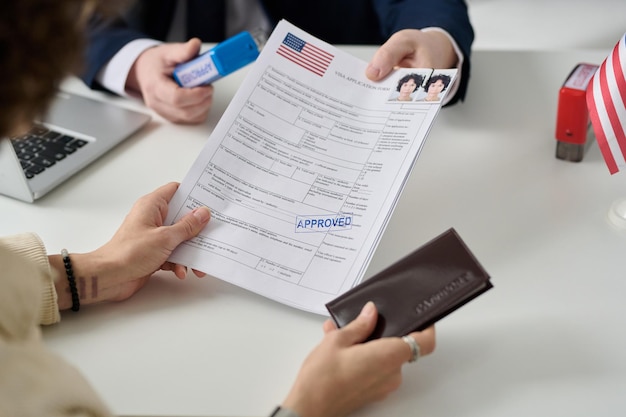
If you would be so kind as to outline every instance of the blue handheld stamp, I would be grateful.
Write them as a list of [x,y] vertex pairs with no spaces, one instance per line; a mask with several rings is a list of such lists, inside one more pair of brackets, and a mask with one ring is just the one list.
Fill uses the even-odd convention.
[[247,65],[255,60],[258,56],[264,40],[260,33],[254,35],[247,31],[244,31],[224,41],[190,61],[176,66],[173,72],[173,78],[180,86],[189,88],[197,86],[209,84]]

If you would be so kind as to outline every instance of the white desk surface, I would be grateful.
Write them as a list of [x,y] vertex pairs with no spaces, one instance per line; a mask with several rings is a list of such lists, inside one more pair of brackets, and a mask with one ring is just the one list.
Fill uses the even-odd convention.
[[620,0],[466,0],[470,16],[475,32],[474,50],[485,49],[512,50],[527,50],[612,48],[626,31],[626,1]]
[[[451,226],[455,227],[492,276],[495,288],[438,323],[437,352],[404,369],[404,385],[385,401],[358,412],[359,416],[499,417],[506,416],[617,416],[626,413],[626,331],[625,274],[626,233],[613,229],[604,218],[612,201],[626,195],[626,174],[609,175],[595,143],[580,164],[556,160],[554,133],[558,89],[573,66],[579,62],[600,63],[609,50],[598,51],[542,52],[475,51],[473,58],[473,71],[468,98],[463,104],[442,110],[370,266],[371,275]],[[115,412],[123,415],[228,416],[265,416],[286,394],[302,360],[320,339],[323,318],[289,308],[212,278],[179,280],[162,274],[128,302],[102,305],[63,315],[62,323],[44,329],[45,343],[80,368]],[[216,103],[209,122],[201,126],[176,126],[155,118],[151,125],[34,205],[0,197],[3,234],[37,230],[50,250],[88,251],[107,241],[136,198],[167,182],[182,179],[243,76],[245,69],[216,84]],[[353,52],[369,58],[369,48],[354,48]],[[67,88],[85,91],[80,84],[68,83]]]

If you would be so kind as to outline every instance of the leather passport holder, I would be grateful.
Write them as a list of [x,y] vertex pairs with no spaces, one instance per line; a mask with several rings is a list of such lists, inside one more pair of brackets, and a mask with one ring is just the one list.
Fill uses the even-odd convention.
[[368,340],[390,336],[403,336],[411,332],[423,330],[491,288],[490,277],[454,229],[451,228],[402,259],[326,304],[327,309],[338,327],[342,327],[356,318],[365,304],[369,301],[375,302],[379,314],[377,326]]

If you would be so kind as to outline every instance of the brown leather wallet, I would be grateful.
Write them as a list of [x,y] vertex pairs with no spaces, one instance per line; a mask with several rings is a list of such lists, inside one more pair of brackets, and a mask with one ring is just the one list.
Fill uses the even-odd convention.
[[377,325],[368,340],[390,336],[403,336],[414,331],[423,330],[491,288],[490,277],[454,229],[451,228],[402,259],[326,304],[327,309],[338,327],[342,327],[356,318],[367,301],[374,301],[379,313]]

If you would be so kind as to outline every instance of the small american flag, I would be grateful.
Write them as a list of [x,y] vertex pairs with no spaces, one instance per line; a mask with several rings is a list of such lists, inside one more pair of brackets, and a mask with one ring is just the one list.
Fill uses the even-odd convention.
[[331,54],[295,36],[291,33],[288,33],[276,52],[278,54],[308,70],[320,76],[324,75],[334,56]]
[[587,88],[586,96],[589,114],[599,146],[607,166],[612,175],[626,166],[626,76],[626,35],[624,35],[610,54],[595,73]]

